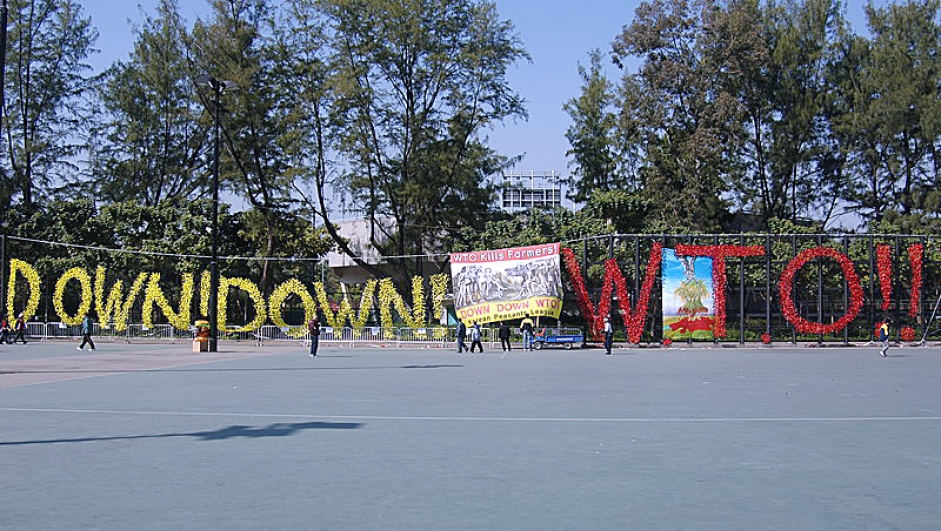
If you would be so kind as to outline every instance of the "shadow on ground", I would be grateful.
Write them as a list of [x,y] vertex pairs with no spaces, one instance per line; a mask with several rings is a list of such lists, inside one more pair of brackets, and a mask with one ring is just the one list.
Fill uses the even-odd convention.
[[340,371],[345,370],[358,371],[362,370],[417,369],[432,369],[463,368],[463,365],[453,364],[431,364],[427,365],[384,366],[357,367],[290,367],[268,368],[180,368],[176,367],[163,369],[157,368],[122,369],[32,369],[0,371],[0,375],[31,374],[122,374],[134,372],[224,372],[283,372],[310,371]]
[[152,439],[182,437],[194,438],[200,441],[213,441],[237,438],[256,438],[289,436],[303,431],[329,429],[335,430],[358,429],[363,425],[358,423],[318,422],[305,422],[303,423],[276,423],[261,427],[256,427],[237,425],[210,431],[148,435],[111,436],[103,437],[68,438],[21,441],[0,441],[0,446],[69,443],[96,442],[121,440]]

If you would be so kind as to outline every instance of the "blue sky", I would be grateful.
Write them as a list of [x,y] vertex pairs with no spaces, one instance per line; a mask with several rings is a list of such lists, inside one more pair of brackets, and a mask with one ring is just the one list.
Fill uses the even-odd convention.
[[[488,132],[492,146],[507,155],[525,155],[514,171],[555,171],[568,175],[566,152],[570,147],[564,135],[571,121],[562,108],[566,101],[578,95],[581,83],[577,70],[579,63],[587,65],[589,52],[598,47],[605,53],[622,28],[632,20],[639,0],[497,0],[496,4],[502,17],[513,21],[520,37],[532,58],[532,63],[519,63],[510,70],[510,84],[527,99],[529,120],[504,125]],[[112,0],[83,0],[82,4],[100,34],[96,47],[101,51],[89,62],[100,71],[115,61],[126,58],[134,45],[131,22],[142,20],[141,8],[148,14],[154,14],[155,0],[120,2]],[[209,11],[204,0],[181,0],[182,14],[189,22]],[[863,32],[862,17],[862,2],[849,0],[848,14],[856,32]],[[606,62],[608,77],[617,78],[616,68]]]

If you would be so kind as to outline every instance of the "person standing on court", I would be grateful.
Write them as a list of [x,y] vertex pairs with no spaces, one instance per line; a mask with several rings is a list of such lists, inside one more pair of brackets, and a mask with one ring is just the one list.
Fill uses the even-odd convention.
[[510,337],[510,328],[505,322],[501,321],[499,329],[498,336],[501,342],[502,351],[506,352],[511,350]]
[[85,312],[81,323],[82,343],[76,350],[84,350],[85,345],[88,344],[91,350],[95,350],[95,346],[92,338],[93,322],[87,311]]
[[884,320],[880,325],[878,329],[878,338],[882,345],[880,351],[880,355],[885,358],[890,345],[889,340],[890,337],[889,332],[889,324],[888,320]]
[[521,323],[520,328],[523,338],[523,350],[533,351],[534,335],[534,322],[527,313]]
[[611,355],[612,346],[613,338],[613,327],[609,317],[607,315],[604,319],[603,331],[604,335],[604,347],[606,351],[606,355]]
[[308,323],[308,331],[310,339],[310,348],[309,357],[316,357],[319,345],[320,325],[317,315],[314,315]]
[[15,344],[17,340],[22,340],[23,344],[27,344],[25,337],[26,326],[23,314],[21,313],[18,317],[16,321],[14,326],[15,336],[12,342]]
[[474,322],[472,327],[470,331],[472,343],[471,341],[470,353],[474,353],[475,346],[480,348],[480,353],[483,353],[483,349],[481,340],[482,336],[482,332],[480,326],[478,322]]
[[467,350],[468,350],[465,342],[467,335],[467,330],[466,326],[463,322],[459,320],[457,327],[456,335],[457,345],[457,351],[459,354]]

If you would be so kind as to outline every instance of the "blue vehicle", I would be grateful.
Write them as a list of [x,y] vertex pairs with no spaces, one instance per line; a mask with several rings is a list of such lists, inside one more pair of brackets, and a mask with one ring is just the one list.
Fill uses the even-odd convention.
[[571,349],[575,346],[581,347],[584,341],[584,337],[580,330],[574,329],[548,329],[544,328],[534,336],[534,348],[538,350],[548,346],[557,345],[563,346],[567,350]]

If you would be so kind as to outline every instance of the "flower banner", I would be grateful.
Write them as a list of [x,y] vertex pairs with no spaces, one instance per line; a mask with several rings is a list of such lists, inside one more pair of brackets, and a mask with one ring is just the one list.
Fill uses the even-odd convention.
[[475,322],[483,323],[522,318],[526,315],[559,318],[562,304],[562,284],[560,270],[560,243],[533,246],[451,254],[450,260],[455,309],[459,319],[465,322]]
[[[288,279],[266,296],[251,279],[220,277],[216,324],[227,331],[250,331],[271,322],[295,338],[306,334],[306,321],[320,311],[328,326],[361,329],[375,316],[383,328],[425,326],[432,312],[432,323],[447,315],[448,283],[451,279],[456,312],[465,323],[517,319],[526,315],[559,318],[562,302],[560,262],[564,263],[589,337],[600,339],[605,315],[623,324],[628,342],[638,343],[646,332],[656,339],[726,339],[727,259],[737,258],[741,268],[768,253],[766,246],[676,244],[675,251],[663,250],[661,242],[652,241],[645,270],[638,250],[632,267],[635,298],[616,258],[604,259],[599,301],[593,302],[575,252],[558,243],[451,255],[451,273],[412,278],[411,289],[395,286],[390,279],[370,280],[361,288],[357,309],[344,293],[341,300],[331,301],[322,282],[308,286],[296,279]],[[210,276],[208,271],[162,276],[158,273],[116,274],[99,265],[89,270],[74,266],[43,282],[36,265],[10,258],[7,265],[5,317],[32,319],[40,306],[40,294],[48,294],[46,315],[66,325],[77,325],[88,311],[96,321],[119,332],[126,330],[132,313],[148,328],[161,321],[186,330],[196,315],[209,315]],[[838,333],[866,313],[863,282],[849,254],[834,247],[816,246],[798,252],[785,263],[778,279],[758,279],[770,286],[777,285],[778,314],[799,334],[824,335]],[[899,315],[907,305],[908,318],[922,318],[926,245],[920,242],[907,247],[908,263],[893,254],[899,243],[872,245],[866,281],[872,291],[870,311],[891,311],[893,303]],[[834,262],[842,273],[846,304],[829,305],[826,315],[818,307],[822,275],[816,288],[799,279],[800,270],[815,262]],[[656,280],[663,279],[663,335],[644,326],[653,316],[648,311]],[[250,309],[233,318],[241,324],[229,323],[229,298],[236,298]],[[303,307],[303,315],[285,321],[284,307]],[[771,258],[765,256],[754,270],[773,274]],[[771,326],[764,324],[767,340],[771,342]],[[740,307],[733,318],[742,319]],[[909,278],[897,273],[908,269]],[[661,278],[661,265],[668,270]]]
[[603,336],[603,317],[610,315],[612,295],[616,292],[617,296],[618,311],[626,329],[627,340],[632,343],[640,342],[647,319],[650,297],[661,266],[662,258],[662,244],[653,241],[640,291],[633,305],[628,290],[627,283],[615,258],[606,259],[601,297],[596,308],[590,299],[581,270],[573,250],[569,248],[562,248],[562,256],[580,308],[587,322],[587,327],[592,338],[597,341],[601,341]]

